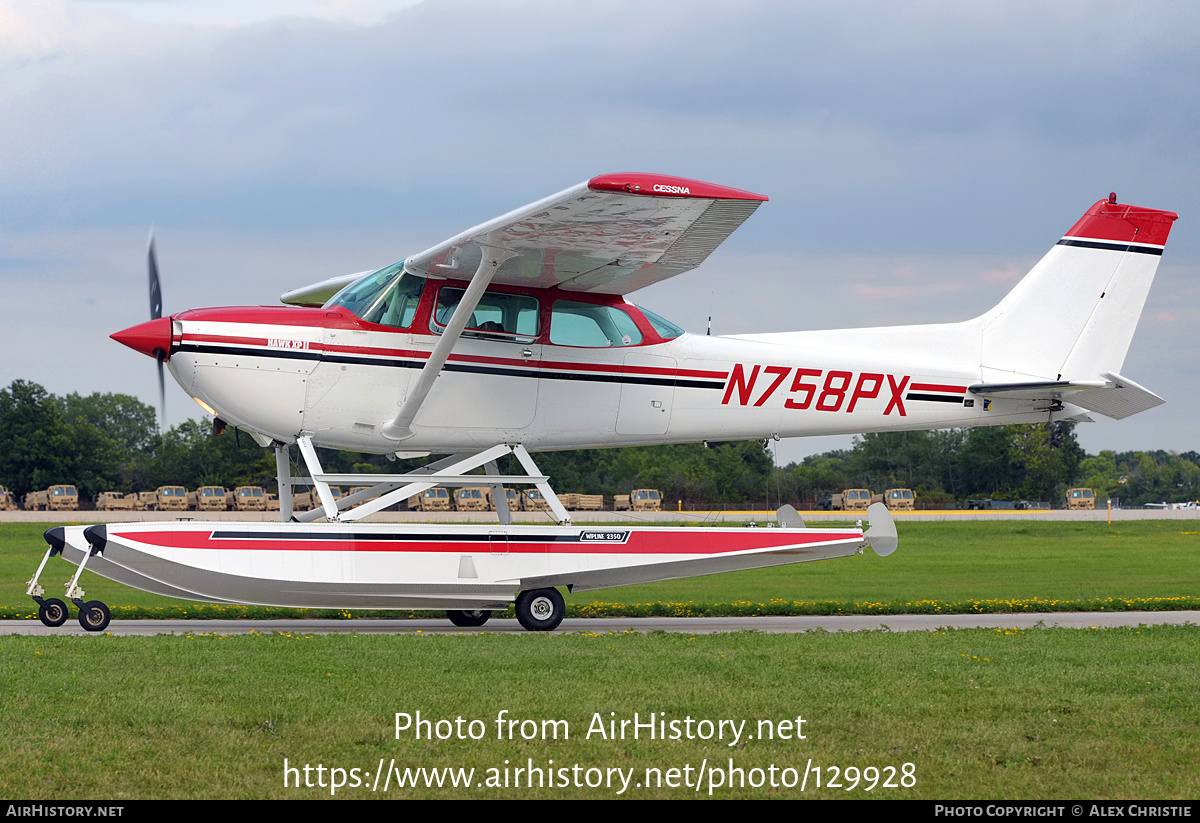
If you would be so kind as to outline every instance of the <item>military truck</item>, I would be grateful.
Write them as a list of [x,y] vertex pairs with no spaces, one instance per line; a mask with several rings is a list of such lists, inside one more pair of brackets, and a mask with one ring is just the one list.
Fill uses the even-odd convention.
[[575,493],[567,493],[559,496],[564,507],[569,510],[576,511],[603,511],[604,499],[603,495],[594,495]]
[[5,486],[0,485],[0,511],[11,511],[18,509],[16,498]]
[[134,499],[133,495],[127,496],[123,493],[112,491],[99,492],[95,499],[95,507],[98,511],[121,510],[132,510],[134,507]]
[[631,492],[630,497],[633,511],[661,511],[661,495],[659,490],[651,489],[636,489]]
[[522,507],[524,511],[534,512],[535,511],[546,511],[550,509],[550,506],[540,491],[535,488],[531,488],[522,492]]
[[456,511],[489,511],[488,489],[484,487],[460,487],[453,493]]
[[425,512],[430,511],[451,511],[451,498],[447,488],[435,487],[426,490],[420,494],[408,498],[408,509]]
[[661,495],[658,490],[650,489],[635,489],[628,495],[618,495],[614,497],[614,511],[632,510],[637,511],[661,511]]
[[138,511],[160,511],[171,510],[180,511],[187,510],[189,503],[189,496],[187,490],[181,486],[160,486],[156,490],[127,495],[126,499],[131,499],[131,509]]
[[30,492],[24,499],[24,510],[50,510],[59,511],[66,510],[73,511],[78,510],[78,494],[75,486],[67,484],[58,484],[41,491]]
[[236,488],[234,492],[234,508],[238,511],[266,511],[266,491],[260,486],[242,486]]
[[830,506],[832,510],[855,511],[867,509],[872,501],[871,491],[867,489],[846,489],[842,493],[832,495]]
[[161,486],[155,490],[156,500],[155,510],[162,511],[184,511],[188,509],[188,492],[183,486]]
[[889,489],[884,494],[878,495],[873,495],[870,499],[870,503],[883,502],[889,510],[908,510],[910,511],[915,509],[915,496],[911,489]]
[[132,498],[132,508],[136,511],[140,511],[155,510],[157,505],[157,491],[145,491],[128,494],[126,498]]
[[1093,490],[1090,488],[1075,488],[1067,490],[1066,497],[1066,505],[1069,510],[1094,510],[1095,506],[1095,499]]
[[203,486],[188,494],[189,507],[198,511],[226,511],[226,490],[221,486]]

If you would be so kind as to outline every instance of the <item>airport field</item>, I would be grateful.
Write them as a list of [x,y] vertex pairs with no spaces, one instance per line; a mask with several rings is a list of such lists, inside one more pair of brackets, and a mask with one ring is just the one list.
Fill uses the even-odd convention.
[[[1199,798],[1200,626],[1089,630],[1045,629],[791,634],[616,634],[310,635],[302,634],[0,637],[0,722],[8,731],[0,755],[0,796],[37,799],[329,797],[338,781],[337,797],[698,797],[876,797],[958,799]],[[1195,603],[1200,573],[1200,535],[1183,523],[1151,522],[1114,525],[1068,523],[901,523],[901,548],[889,558],[859,557],[569,597],[570,603],[722,603],[799,599],[811,603],[856,604],[1024,600]],[[28,611],[23,586],[44,550],[39,525],[0,526],[0,606]],[[156,613],[161,601],[93,578],[87,596]],[[653,715],[669,739],[630,738],[634,713],[643,725]],[[418,713],[432,724],[418,741],[411,727],[396,734],[396,714]],[[60,559],[43,578],[49,589],[68,579],[71,567]]]
[[[568,616],[616,616],[713,614],[900,613],[1185,609],[1200,608],[1200,529],[1187,522],[1148,520],[1114,524],[1053,521],[899,522],[900,547],[894,555],[881,559],[868,549],[863,556],[567,595]],[[23,591],[46,548],[41,536],[47,524],[0,523],[0,618],[35,617],[36,607]],[[232,617],[298,614],[302,611],[197,605],[136,591],[85,572],[83,582],[88,598],[105,600],[117,620],[133,617]],[[61,585],[70,579],[74,567],[56,557],[41,577],[48,596],[61,596]],[[308,610],[312,616],[338,617],[339,611]]]

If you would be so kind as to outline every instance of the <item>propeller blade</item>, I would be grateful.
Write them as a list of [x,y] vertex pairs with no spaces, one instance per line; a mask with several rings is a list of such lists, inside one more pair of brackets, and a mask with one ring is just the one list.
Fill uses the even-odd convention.
[[[155,249],[153,232],[151,232],[148,247],[148,264],[150,311],[152,321],[162,317],[162,298]],[[160,364],[160,376],[161,374],[161,362]]]
[[[149,237],[147,254],[148,266],[149,296],[151,320],[159,320],[162,316],[162,296],[155,250],[153,229]],[[157,364],[160,404],[160,431],[165,431],[165,381],[163,365],[166,357],[165,351],[157,348],[154,353]]]
[[160,429],[165,431],[165,387],[164,366],[165,354],[160,348],[156,353],[160,402]]

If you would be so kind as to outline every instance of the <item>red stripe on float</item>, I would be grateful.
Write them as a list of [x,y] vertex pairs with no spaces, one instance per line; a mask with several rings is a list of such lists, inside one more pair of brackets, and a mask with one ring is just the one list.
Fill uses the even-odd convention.
[[[752,534],[732,532],[704,533],[692,530],[675,532],[633,532],[626,543],[556,541],[549,536],[545,542],[508,542],[508,554],[527,554],[710,555],[843,542],[861,541],[860,533],[837,533],[757,532]],[[214,538],[211,531],[142,531],[111,534],[111,538],[163,548],[200,550],[346,552],[441,553],[490,553],[494,547],[490,542],[440,541],[434,535],[428,540],[374,540],[370,541],[311,539],[279,539]]]

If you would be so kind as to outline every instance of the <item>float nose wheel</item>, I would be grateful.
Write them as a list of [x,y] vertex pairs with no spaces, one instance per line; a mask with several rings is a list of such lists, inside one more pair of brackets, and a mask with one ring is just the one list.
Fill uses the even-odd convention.
[[109,608],[102,602],[97,600],[77,604],[79,608],[78,620],[82,628],[90,632],[100,632],[105,630],[109,625],[111,618]]
[[565,614],[565,604],[562,595],[554,588],[520,592],[515,603],[515,611],[518,622],[528,631],[549,631],[555,629],[561,622]]
[[478,627],[482,626],[490,619],[492,612],[489,610],[474,610],[470,611],[448,610],[446,613],[448,618],[455,626],[464,627]]
[[68,608],[65,602],[56,598],[39,601],[38,618],[45,626],[52,628],[62,626],[67,620],[69,616]]

